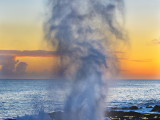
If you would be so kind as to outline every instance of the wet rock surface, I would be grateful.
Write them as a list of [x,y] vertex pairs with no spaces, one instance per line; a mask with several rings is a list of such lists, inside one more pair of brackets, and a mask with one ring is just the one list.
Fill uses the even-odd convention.
[[[114,120],[160,120],[160,114],[143,114],[135,112],[131,112],[115,111],[106,111],[105,113],[105,117],[107,117],[107,119],[104,120],[108,120],[109,117],[109,119]],[[54,113],[49,113],[49,114],[52,119],[53,120],[62,120],[62,114],[64,113],[60,112],[52,112]]]
[[148,105],[148,106],[145,107],[147,108],[153,108],[153,107]]
[[143,114],[135,112],[130,112],[116,111],[108,111],[110,112],[106,112],[106,116],[107,116],[112,120],[160,120],[160,114]]
[[[113,111],[107,111],[105,113],[105,120],[109,119],[108,118],[112,120],[160,120],[160,114],[151,114],[145,113],[147,114],[142,114],[137,112],[129,111],[131,112],[118,111],[114,111],[115,110],[119,108],[114,107],[116,108],[111,108]],[[48,114],[51,118],[53,120],[62,120],[63,118],[63,112],[59,111],[55,111],[57,112],[48,113]],[[151,106],[146,106],[146,108],[152,108],[150,107],[154,108],[150,111],[152,112],[160,112],[160,106],[157,105],[153,107]],[[140,109],[142,109],[137,107],[138,106],[132,106],[130,107],[125,107],[121,109],[133,110]],[[5,119],[8,120],[17,120],[15,119]]]
[[136,106],[132,106],[130,107],[129,108],[129,109],[134,110],[138,109],[138,107]]
[[124,107],[123,106],[122,110],[126,110],[130,108]]
[[[106,119],[106,118],[104,119],[106,120],[109,118],[109,119],[114,120],[160,120],[160,114],[143,114],[135,112],[131,112],[115,111],[106,111],[105,113],[105,117],[106,117],[108,118]],[[55,112],[49,113],[48,114],[51,118],[53,120],[62,120],[62,116],[63,112],[59,111]],[[17,120],[15,119],[5,119],[8,120]]]
[[160,112],[160,106],[157,105],[155,106],[154,107],[151,111],[152,112]]

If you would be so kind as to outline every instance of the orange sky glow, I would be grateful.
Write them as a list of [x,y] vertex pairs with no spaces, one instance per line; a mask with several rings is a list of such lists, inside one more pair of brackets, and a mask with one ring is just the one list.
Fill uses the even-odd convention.
[[[16,71],[16,66],[21,62],[23,63],[22,70],[23,72],[24,68],[28,75],[23,78],[45,78],[47,79],[51,77],[54,71],[54,64],[56,64],[59,59],[59,55],[52,46],[46,43],[43,39],[43,27],[45,8],[44,0],[36,0],[32,3],[30,0],[26,3],[20,1],[21,7],[19,8],[14,8],[17,6],[11,6],[7,4],[11,1],[6,0],[6,2],[2,2],[0,1],[0,73],[2,70],[2,66],[7,62],[12,62],[12,71],[19,73],[19,71]],[[118,79],[160,79],[160,1],[158,0],[153,1],[147,0],[138,1],[130,0],[131,1],[124,0],[126,8],[125,26],[124,26],[128,34],[129,42],[118,46],[118,50],[112,50],[113,54],[117,55],[118,60],[120,64],[120,71]],[[2,74],[0,74],[0,79],[7,78]],[[20,13],[25,12],[25,16]],[[29,5],[33,4],[33,7]],[[26,77],[30,75],[32,77]],[[1,7],[2,6],[7,6],[5,7]],[[11,13],[8,11],[12,11]]]

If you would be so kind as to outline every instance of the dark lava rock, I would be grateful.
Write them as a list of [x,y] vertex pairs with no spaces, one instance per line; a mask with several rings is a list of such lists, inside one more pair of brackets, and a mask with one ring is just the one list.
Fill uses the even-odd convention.
[[130,112],[116,111],[106,111],[106,116],[110,118],[112,120],[160,120],[159,117],[160,119],[160,114],[143,114],[135,112]]
[[105,114],[106,117],[116,116],[119,117],[123,117],[125,114],[125,112],[121,111],[106,111]]
[[128,108],[132,110],[138,109],[138,107],[136,106],[132,106]]
[[156,111],[160,112],[160,106],[157,105],[155,106],[154,107],[151,111],[152,113],[152,111]]
[[[131,111],[132,112],[117,111],[105,111],[105,117],[107,117],[103,120],[108,120],[110,118],[112,120],[160,120],[159,117],[160,119],[160,114],[143,114]],[[57,112],[47,113],[50,115],[51,119],[52,120],[62,120],[63,112],[59,111],[55,111]],[[17,120],[15,119],[4,119],[7,120]]]
[[122,110],[127,110],[128,108],[127,107],[123,107]]
[[55,111],[57,112],[48,113],[51,118],[51,119],[56,120],[62,120],[63,114],[63,112],[59,111]]
[[146,108],[154,108],[151,106],[146,106]]
[[110,118],[112,120],[141,120],[138,118],[142,116],[142,114],[140,113],[134,112],[130,112],[116,111],[108,111],[107,113],[106,111],[106,116]]
[[117,109],[117,107],[113,107],[115,108],[110,108],[113,109]]

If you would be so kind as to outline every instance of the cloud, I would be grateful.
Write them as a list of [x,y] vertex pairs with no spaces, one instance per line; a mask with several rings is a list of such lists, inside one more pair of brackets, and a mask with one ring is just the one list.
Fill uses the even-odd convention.
[[[26,62],[20,61],[15,58],[20,57],[56,57],[61,56],[63,55],[56,51],[34,50],[22,50],[24,51],[16,50],[0,50],[0,73],[3,77],[4,78],[24,78],[28,79],[35,78],[51,78],[49,77],[60,78],[58,77],[63,76],[63,71],[67,68],[59,66],[58,64],[53,66],[55,67],[51,70],[53,71],[52,74],[47,70],[44,71],[40,73],[32,72],[34,73],[27,73],[26,71],[28,64]],[[108,51],[108,52],[116,54],[122,54],[125,52],[117,51]]]
[[147,45],[159,45],[160,43],[160,39],[155,39],[151,40],[148,44],[147,42]]
[[16,56],[8,55],[0,55],[0,65],[4,64],[9,60],[15,60]]
[[0,55],[0,79],[50,79],[52,77],[51,72],[46,69],[43,72],[39,73],[34,72],[30,73],[28,73],[27,74],[26,69],[28,65],[26,62],[21,62],[15,58],[17,57],[13,55]]
[[12,55],[0,55],[0,64],[1,68],[0,75],[1,73],[1,78],[14,78],[20,75],[25,74],[26,66],[27,68],[27,63],[23,62],[19,62],[19,60],[16,60],[16,57]]
[[127,61],[140,62],[152,62],[156,59],[149,59],[137,60],[131,60],[123,58],[118,58],[118,60],[123,61]]
[[16,67],[16,71],[14,71],[18,74],[24,74],[27,66],[29,65],[25,62],[20,62]]
[[38,50],[31,50],[33,51],[27,50],[22,51],[18,50],[0,50],[0,54],[3,55],[11,55],[19,57],[56,57],[61,55],[63,54],[61,54],[56,51],[52,51]]
[[15,60],[15,56],[5,55],[0,55],[0,65],[2,66],[1,71],[3,75],[13,75],[14,73],[15,68],[16,64],[20,61],[19,60]]
[[156,45],[160,44],[160,39],[153,39],[152,42],[155,46]]
[[140,62],[153,62],[150,60],[131,60],[129,61]]
[[[56,57],[64,55],[56,51],[52,51],[38,50],[26,50],[22,51],[18,50],[0,50],[0,54],[3,55],[11,55],[19,57]],[[118,51],[107,51],[115,54],[122,54],[126,52]]]

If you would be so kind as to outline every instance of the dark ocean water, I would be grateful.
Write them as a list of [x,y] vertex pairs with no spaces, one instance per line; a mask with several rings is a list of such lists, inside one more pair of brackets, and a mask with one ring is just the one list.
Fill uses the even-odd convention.
[[[61,80],[33,80],[29,79],[31,80],[0,80],[0,119],[11,118],[15,118],[18,116],[24,116],[25,114],[30,115],[36,115],[41,110],[43,110],[48,113],[55,111],[63,110],[63,107],[66,99],[70,92],[72,84],[71,81]],[[144,108],[148,105],[154,106],[156,105],[160,105],[160,81],[158,80],[120,80],[116,81],[113,81],[112,84],[108,83],[108,89],[106,92],[107,97],[106,102],[106,106],[103,107],[105,107],[109,110],[114,107],[117,107],[117,110],[119,110],[123,107],[128,107],[133,106],[142,107],[142,109],[135,110],[135,111],[143,113],[150,112],[151,108],[148,109]]]

